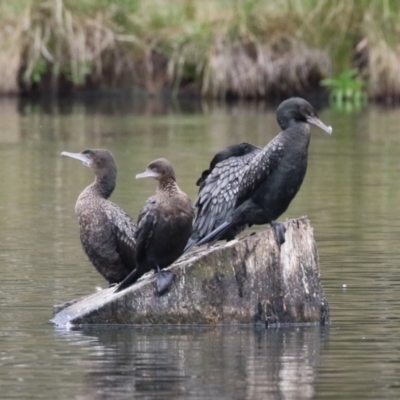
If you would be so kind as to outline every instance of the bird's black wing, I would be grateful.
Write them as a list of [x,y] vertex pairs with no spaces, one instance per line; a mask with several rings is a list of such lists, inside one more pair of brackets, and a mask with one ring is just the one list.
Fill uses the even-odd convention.
[[217,164],[209,175],[200,191],[197,199],[195,205],[198,209],[197,215],[193,227],[193,233],[190,241],[201,239],[223,222],[230,214],[234,208],[239,190],[239,186],[247,167],[256,154],[260,152],[261,148],[255,148],[253,151],[240,157],[232,157]]
[[134,283],[148,271],[145,259],[146,255],[146,251],[152,237],[153,227],[157,220],[156,214],[154,213],[155,205],[155,196],[148,199],[145,205],[140,212],[138,219],[137,227],[135,236],[136,242],[136,267],[119,285],[116,290],[116,293],[128,287]]
[[135,239],[137,228],[129,215],[125,213],[122,209],[113,203],[109,202],[111,206],[107,207],[106,214],[111,225],[116,251],[127,269],[133,270],[136,266],[136,241]]
[[250,197],[256,190],[275,170],[278,166],[284,154],[285,148],[281,135],[278,135],[268,143],[268,145],[252,158],[251,161],[245,171],[243,172],[241,181],[237,191],[237,196],[235,200],[234,208],[236,208]]
[[259,147],[245,142],[233,145],[232,145],[225,148],[218,152],[213,158],[210,163],[209,169],[203,171],[201,177],[197,180],[196,185],[200,187],[200,191],[204,185],[207,178],[213,170],[217,164],[231,157],[238,157],[243,156],[254,151],[261,150]]
[[235,190],[236,195],[229,204],[230,211],[226,213],[225,219],[219,221],[211,231],[207,231],[205,235],[200,237],[195,241],[191,238],[187,246],[186,251],[195,245],[201,245],[207,243],[211,243],[223,237],[232,227],[232,221],[230,218],[232,212],[252,195],[257,189],[277,168],[284,154],[284,144],[281,137],[278,135],[263,149],[255,154],[249,161],[247,166],[244,167],[240,175],[238,186]]
[[[136,258],[139,265],[142,266],[145,262],[145,257],[146,251],[149,245],[153,235],[154,227],[157,223],[156,200],[156,196],[151,196],[146,202],[139,215],[138,220],[138,225],[136,237],[136,241],[137,249],[136,247],[137,254]],[[142,274],[143,274],[149,271],[143,271]]]

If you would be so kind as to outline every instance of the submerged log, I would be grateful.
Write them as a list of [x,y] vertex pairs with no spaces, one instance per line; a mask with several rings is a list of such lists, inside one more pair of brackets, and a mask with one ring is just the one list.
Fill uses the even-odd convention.
[[288,324],[329,324],[329,308],[321,285],[317,250],[311,225],[306,217],[285,222],[286,232],[286,241],[279,250],[275,239],[274,231],[270,228],[262,232],[229,242],[225,245],[191,253],[169,268],[176,276],[175,281],[168,292],[162,296],[157,295],[155,288],[155,276],[150,272],[134,285],[118,293],[114,293],[116,288],[110,288],[55,308],[55,315],[51,321],[60,326],[90,324],[216,324],[263,323],[269,326]]

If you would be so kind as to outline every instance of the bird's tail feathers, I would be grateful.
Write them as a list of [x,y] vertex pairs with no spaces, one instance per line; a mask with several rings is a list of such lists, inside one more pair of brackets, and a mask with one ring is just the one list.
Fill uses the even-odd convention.
[[189,251],[195,246],[196,246],[197,242],[197,238],[195,239],[190,238],[187,243],[184,249],[183,254],[185,254]]
[[223,223],[206,236],[197,243],[196,246],[200,246],[207,243],[213,244],[223,236],[230,228],[232,224],[232,220],[230,220]]
[[124,280],[120,282],[120,283],[117,287],[114,293],[120,292],[130,286],[137,281],[139,277],[138,274],[139,270],[137,266]]

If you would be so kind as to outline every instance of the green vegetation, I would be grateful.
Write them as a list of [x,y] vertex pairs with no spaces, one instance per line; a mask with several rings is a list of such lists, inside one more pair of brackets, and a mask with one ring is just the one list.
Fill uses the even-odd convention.
[[330,89],[330,101],[338,108],[345,108],[349,110],[360,109],[367,101],[367,96],[365,90],[366,82],[358,77],[357,76],[358,71],[355,69],[351,69],[345,71],[336,77],[323,79],[320,84]]
[[[194,81],[202,95],[222,97],[230,94],[241,97],[263,97],[269,95],[300,93],[319,86],[320,80],[334,76],[342,82],[341,74],[355,67],[363,80],[368,82],[367,93],[370,98],[381,99],[400,97],[400,51],[400,0],[119,0],[14,0],[0,2],[0,68],[7,71],[0,79],[0,91],[35,90],[58,89],[60,85],[74,87],[141,84],[154,93],[165,87],[177,90]],[[326,87],[334,88],[333,81]]]

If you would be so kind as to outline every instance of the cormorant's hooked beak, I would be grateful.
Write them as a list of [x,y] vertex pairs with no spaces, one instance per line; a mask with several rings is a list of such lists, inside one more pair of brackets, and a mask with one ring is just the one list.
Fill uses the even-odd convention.
[[159,176],[159,174],[151,170],[147,169],[145,172],[136,175],[136,179],[145,178],[153,178],[157,179]]
[[66,152],[65,151],[61,153],[61,156],[65,156],[76,159],[81,161],[84,165],[89,167],[89,160],[84,154],[80,153],[76,153]]
[[333,134],[332,133],[333,130],[331,126],[327,126],[319,119],[320,118],[307,116],[307,123],[308,123],[317,127],[318,127],[323,130],[329,134]]

